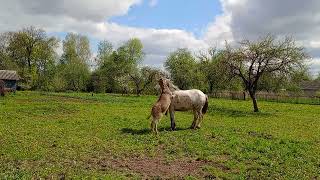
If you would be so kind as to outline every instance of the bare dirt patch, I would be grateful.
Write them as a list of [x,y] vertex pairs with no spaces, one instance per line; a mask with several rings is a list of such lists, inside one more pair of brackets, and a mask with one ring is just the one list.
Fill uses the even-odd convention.
[[197,159],[187,159],[187,158],[168,161],[163,157],[158,156],[156,157],[144,157],[118,158],[109,158],[109,157],[98,159],[90,159],[87,165],[88,165],[87,169],[95,168],[103,171],[110,169],[118,171],[127,172],[138,174],[144,179],[155,178],[160,178],[169,179],[167,178],[181,179],[186,176],[201,177],[207,177],[209,174],[202,169],[206,166],[212,166],[226,172],[231,170],[229,168],[220,163],[216,163],[216,162]]

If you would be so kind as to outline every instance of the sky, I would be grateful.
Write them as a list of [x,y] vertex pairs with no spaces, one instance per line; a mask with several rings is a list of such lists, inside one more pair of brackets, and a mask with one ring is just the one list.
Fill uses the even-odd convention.
[[[63,39],[68,32],[74,32],[89,36],[93,56],[96,54],[98,41],[107,40],[117,47],[131,38],[138,38],[142,41],[146,55],[143,64],[163,68],[163,63],[170,52],[172,52],[178,48],[188,48],[194,52],[203,51],[210,47],[223,47],[225,41],[233,43],[245,38],[253,40],[267,34],[272,34],[280,38],[288,35],[294,37],[300,45],[304,46],[313,59],[308,61],[312,75],[320,73],[320,10],[320,0],[309,0],[303,1],[297,0],[184,0],[57,0],[0,0],[0,32],[14,31],[31,25],[45,30],[49,35],[53,35]],[[56,52],[62,53],[61,47]]]

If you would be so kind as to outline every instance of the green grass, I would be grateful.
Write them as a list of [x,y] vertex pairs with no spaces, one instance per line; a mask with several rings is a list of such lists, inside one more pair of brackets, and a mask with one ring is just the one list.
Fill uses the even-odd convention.
[[200,179],[204,178],[241,179],[320,179],[320,105],[310,105],[268,102],[259,102],[261,113],[252,113],[251,101],[237,101],[218,99],[210,99],[208,115],[206,113],[201,130],[192,130],[188,129],[194,116],[189,112],[177,112],[176,121],[178,130],[173,132],[169,130],[169,117],[164,117],[160,123],[160,136],[152,135],[149,130],[150,120],[145,120],[150,112],[151,106],[158,98],[154,96],[144,96],[140,97],[113,95],[78,93],[61,93],[17,92],[17,95],[10,95],[0,99],[0,179],[61,178],[71,178],[75,179],[96,177],[106,179],[173,178]]

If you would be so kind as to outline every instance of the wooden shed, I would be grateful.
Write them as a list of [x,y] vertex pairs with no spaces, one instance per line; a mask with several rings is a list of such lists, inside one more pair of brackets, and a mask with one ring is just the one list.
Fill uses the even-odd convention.
[[5,83],[5,88],[9,88],[14,91],[17,89],[17,82],[18,80],[19,82],[20,78],[16,71],[6,70],[0,70],[0,80],[3,80]]

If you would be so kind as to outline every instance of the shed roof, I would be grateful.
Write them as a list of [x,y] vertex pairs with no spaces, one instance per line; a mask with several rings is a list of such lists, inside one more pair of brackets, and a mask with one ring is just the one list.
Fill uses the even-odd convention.
[[20,78],[16,71],[6,70],[0,70],[0,79],[3,80],[19,80]]

